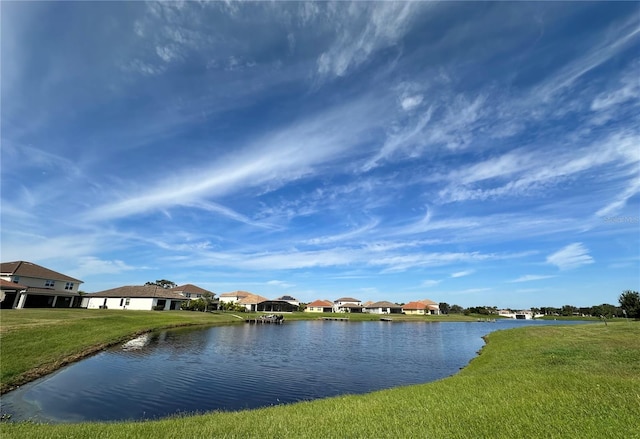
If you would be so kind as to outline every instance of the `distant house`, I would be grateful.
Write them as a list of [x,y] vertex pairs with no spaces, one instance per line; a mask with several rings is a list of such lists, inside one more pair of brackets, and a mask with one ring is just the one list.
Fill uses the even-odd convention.
[[404,314],[423,315],[430,314],[425,303],[417,301],[413,301],[406,304],[402,307]]
[[212,292],[192,284],[187,284],[179,286],[170,289],[170,290],[180,294],[190,301],[191,300],[201,299],[208,294],[212,302],[212,306],[208,309],[217,309],[219,300],[215,299],[215,293]]
[[300,304],[299,300],[289,295],[284,295],[274,300],[279,301],[284,301],[290,303],[290,304],[296,306],[297,308]]
[[151,310],[179,310],[182,303],[190,300],[178,292],[167,289],[154,285],[143,285],[141,286],[124,286],[94,293],[86,295],[83,301],[83,305],[90,309],[108,309]]
[[349,297],[343,297],[334,301],[333,306],[335,312],[353,312],[358,313],[363,311],[363,307],[361,301],[357,299]]
[[321,313],[325,312],[329,313],[333,312],[333,303],[329,301],[325,300],[315,300],[307,305],[304,312]]
[[245,307],[250,312],[260,311],[260,310],[264,311],[264,309],[259,309],[258,306],[260,303],[268,301],[268,299],[264,297],[254,294],[244,292],[247,294],[243,296],[245,297],[240,298],[236,303]]
[[371,304],[365,307],[364,308],[364,312],[376,314],[402,314],[402,306],[386,301],[380,301]]
[[439,304],[429,299],[426,299],[418,301],[426,305],[426,308],[428,312],[428,314],[435,315],[439,315],[440,313]]
[[246,291],[235,291],[233,292],[224,293],[220,294],[219,299],[221,303],[235,303],[244,298],[252,294]]
[[0,277],[3,281],[0,294],[2,308],[68,308],[80,306],[81,298],[78,292],[79,286],[83,281],[27,261],[15,261],[0,264]]

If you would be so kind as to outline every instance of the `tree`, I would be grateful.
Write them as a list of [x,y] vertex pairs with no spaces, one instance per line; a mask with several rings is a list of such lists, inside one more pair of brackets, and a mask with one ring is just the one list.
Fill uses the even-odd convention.
[[205,306],[204,307],[203,311],[208,311],[210,306],[213,304],[213,300],[214,296],[211,292],[206,292],[202,294],[201,300],[203,300]]
[[440,312],[443,314],[449,314],[450,310],[451,312],[451,307],[448,303],[444,302],[440,302],[439,305]]
[[637,291],[625,290],[619,297],[619,301],[620,305],[624,312],[626,312],[626,316],[636,319],[640,319],[640,296]]
[[459,305],[455,304],[453,305],[452,305],[450,309],[450,313],[455,314],[459,314],[463,312],[465,310]]
[[146,282],[145,285],[154,285],[162,287],[164,289],[168,289],[173,288],[177,286],[174,282],[164,279],[160,280],[156,280],[155,282]]
[[574,306],[570,305],[565,305],[562,307],[561,314],[564,316],[571,316],[579,310]]

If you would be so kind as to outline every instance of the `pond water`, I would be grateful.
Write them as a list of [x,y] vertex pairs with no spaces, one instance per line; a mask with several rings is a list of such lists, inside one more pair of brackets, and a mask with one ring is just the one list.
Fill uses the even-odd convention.
[[453,375],[474,357],[484,344],[481,337],[492,331],[530,324],[552,324],[569,322],[499,320],[495,323],[347,322],[314,320],[310,321],[288,322],[282,325],[240,325],[164,331],[147,335],[128,343],[109,349],[26,385],[2,397],[2,412],[12,414],[12,420],[29,419],[40,422],[70,422],[157,418],[182,413],[254,408],[353,393],[364,393],[385,388],[428,382]]

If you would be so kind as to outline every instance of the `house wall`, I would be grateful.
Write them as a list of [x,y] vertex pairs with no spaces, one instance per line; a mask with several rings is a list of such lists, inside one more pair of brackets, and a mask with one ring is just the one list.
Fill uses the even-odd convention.
[[[42,288],[52,288],[53,292],[60,295],[76,295],[78,291],[80,282],[73,282],[73,287],[67,291],[65,288],[67,281],[52,279],[35,278],[23,276],[3,276],[1,278],[10,282],[14,282],[14,277],[18,277],[18,283],[27,287]],[[53,287],[46,286],[46,280],[50,280],[54,281]]]
[[425,310],[423,309],[404,309],[404,312],[409,315],[411,314],[416,315],[423,315],[425,314]]
[[[126,298],[106,298],[107,300],[106,305],[108,309],[118,309],[141,310],[152,310],[154,305],[157,303],[157,298],[130,298],[129,305],[126,305]],[[98,309],[104,305],[105,298],[97,297],[88,298],[87,308],[92,309]],[[169,299],[164,309],[169,309]],[[122,307],[120,304],[122,299]]]

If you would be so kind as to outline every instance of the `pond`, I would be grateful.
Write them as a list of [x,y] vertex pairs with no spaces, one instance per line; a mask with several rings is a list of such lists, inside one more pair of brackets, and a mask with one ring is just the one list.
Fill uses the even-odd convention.
[[100,353],[19,388],[2,397],[2,412],[12,414],[12,420],[29,419],[40,422],[67,422],[152,419],[176,414],[222,410],[227,411],[261,407],[346,394],[363,393],[398,386],[429,382],[454,374],[474,357],[484,344],[481,337],[492,331],[530,324],[552,324],[569,322],[499,320],[495,323],[481,322],[453,323],[377,322],[313,321],[286,322],[282,325],[237,325],[195,330],[191,329],[171,330],[150,334]]

